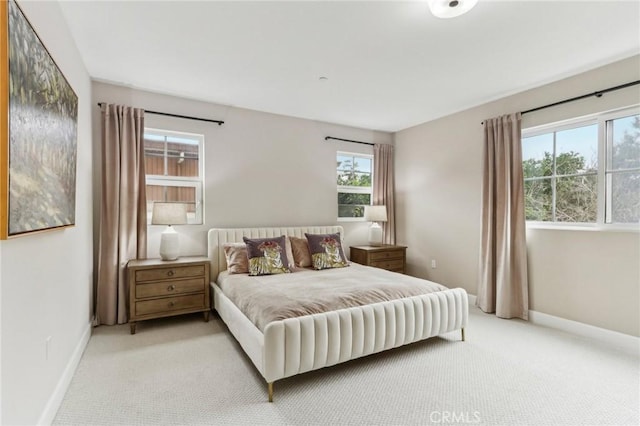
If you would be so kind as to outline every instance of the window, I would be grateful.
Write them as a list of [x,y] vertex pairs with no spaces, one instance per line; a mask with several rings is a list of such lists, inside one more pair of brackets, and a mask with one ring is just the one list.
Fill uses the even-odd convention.
[[640,115],[636,109],[622,111],[612,114],[602,114],[570,123],[558,124],[523,131],[522,145],[526,219],[530,221],[572,223],[611,224],[637,224],[640,220]]
[[364,215],[364,205],[372,205],[372,179],[373,175],[372,170],[373,156],[364,154],[356,154],[341,152],[337,152],[337,178],[338,220],[361,220]]
[[144,133],[147,209],[148,218],[150,224],[154,201],[171,202],[181,202],[187,205],[188,224],[203,224],[203,159],[204,137],[199,135],[146,128]]

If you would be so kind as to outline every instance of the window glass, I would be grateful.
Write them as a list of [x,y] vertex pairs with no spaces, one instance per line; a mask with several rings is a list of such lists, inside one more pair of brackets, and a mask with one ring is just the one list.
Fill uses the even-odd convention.
[[372,165],[373,161],[372,156],[363,154],[354,154],[339,152],[337,154],[337,184],[338,192],[337,196],[338,212],[338,218],[344,219],[351,218],[362,218],[364,215],[364,206],[372,204]]
[[611,189],[612,197],[610,218],[608,222],[613,223],[640,223],[640,172],[626,172],[622,173],[616,173],[611,175]]
[[177,176],[182,177],[199,177],[199,139],[192,139],[169,137],[162,138],[154,134],[145,134],[145,166],[147,175]]
[[556,132],[556,175],[570,175],[578,173],[593,172],[597,172],[598,158],[598,124],[592,125],[561,131]]
[[145,129],[144,139],[145,147],[145,160],[147,207],[148,219],[151,224],[152,217],[153,203],[157,201],[168,202],[180,202],[186,204],[188,224],[203,224],[203,214],[202,210],[203,202],[202,184],[203,180],[203,164],[202,160],[204,139],[203,135],[194,135],[155,129]]
[[572,176],[558,177],[556,180],[556,201],[555,220],[559,222],[590,223],[595,223],[597,219],[597,175],[584,175],[582,176]]
[[552,172],[554,146],[553,133],[549,133],[522,139],[522,145],[523,167],[524,177],[526,178],[550,176]]
[[526,220],[541,221],[553,221],[552,204],[552,182],[551,178],[546,178],[548,179],[525,180],[524,184],[525,198],[525,210]]
[[611,121],[612,129],[611,141],[613,146],[611,158],[612,158],[612,164],[611,169],[616,170],[635,169],[640,168],[640,116],[635,115],[616,119]]
[[609,156],[608,165],[606,172],[607,189],[609,193],[608,202],[606,206],[606,223],[640,223],[640,115],[636,114],[621,117],[610,120],[606,123],[607,127],[606,133],[607,137],[607,152]]
[[522,138],[523,154],[523,169],[525,184],[525,220],[557,222],[593,223],[597,218],[597,174],[598,152],[598,124],[588,124]]

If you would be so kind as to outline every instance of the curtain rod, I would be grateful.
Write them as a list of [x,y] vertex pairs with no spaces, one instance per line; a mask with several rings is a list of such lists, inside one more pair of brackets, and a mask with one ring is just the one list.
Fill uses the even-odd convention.
[[591,93],[566,99],[553,103],[534,108],[521,112],[521,114],[525,114],[536,111],[559,105],[594,96],[599,98],[605,93],[629,87],[640,84],[640,79],[635,81],[631,82],[620,85]]
[[[552,107],[571,102],[587,98],[594,96],[599,98],[603,96],[603,94],[614,91],[633,86],[640,84],[640,80],[630,82],[591,93],[590,93],[566,99],[534,108],[527,110],[521,112],[522,115],[529,113]],[[485,123],[483,121],[481,124]]]
[[329,140],[329,139],[341,141],[354,143],[367,145],[372,146],[376,145],[373,143],[359,141],[346,139],[339,138],[328,136],[324,138],[326,139],[324,140]]
[[[224,121],[210,119],[181,115],[169,113],[159,112],[147,110],[145,110],[145,113],[167,116],[172,117],[192,120],[208,122],[216,123],[220,125],[224,124]],[[97,105],[101,107],[103,103],[98,103]]]

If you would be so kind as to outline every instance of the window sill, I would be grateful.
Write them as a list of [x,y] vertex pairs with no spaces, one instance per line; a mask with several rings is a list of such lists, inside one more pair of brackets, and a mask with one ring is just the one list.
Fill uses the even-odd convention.
[[640,225],[636,224],[587,224],[583,223],[577,224],[541,222],[532,222],[526,221],[526,230],[533,229],[553,230],[564,231],[586,231],[590,232],[594,231],[599,232],[619,232],[640,233]]

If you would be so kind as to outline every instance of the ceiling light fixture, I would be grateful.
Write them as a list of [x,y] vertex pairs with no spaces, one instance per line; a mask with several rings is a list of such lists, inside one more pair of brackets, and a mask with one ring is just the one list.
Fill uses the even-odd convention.
[[469,11],[477,4],[478,0],[427,0],[428,5],[433,15],[439,18],[451,18],[459,16]]

